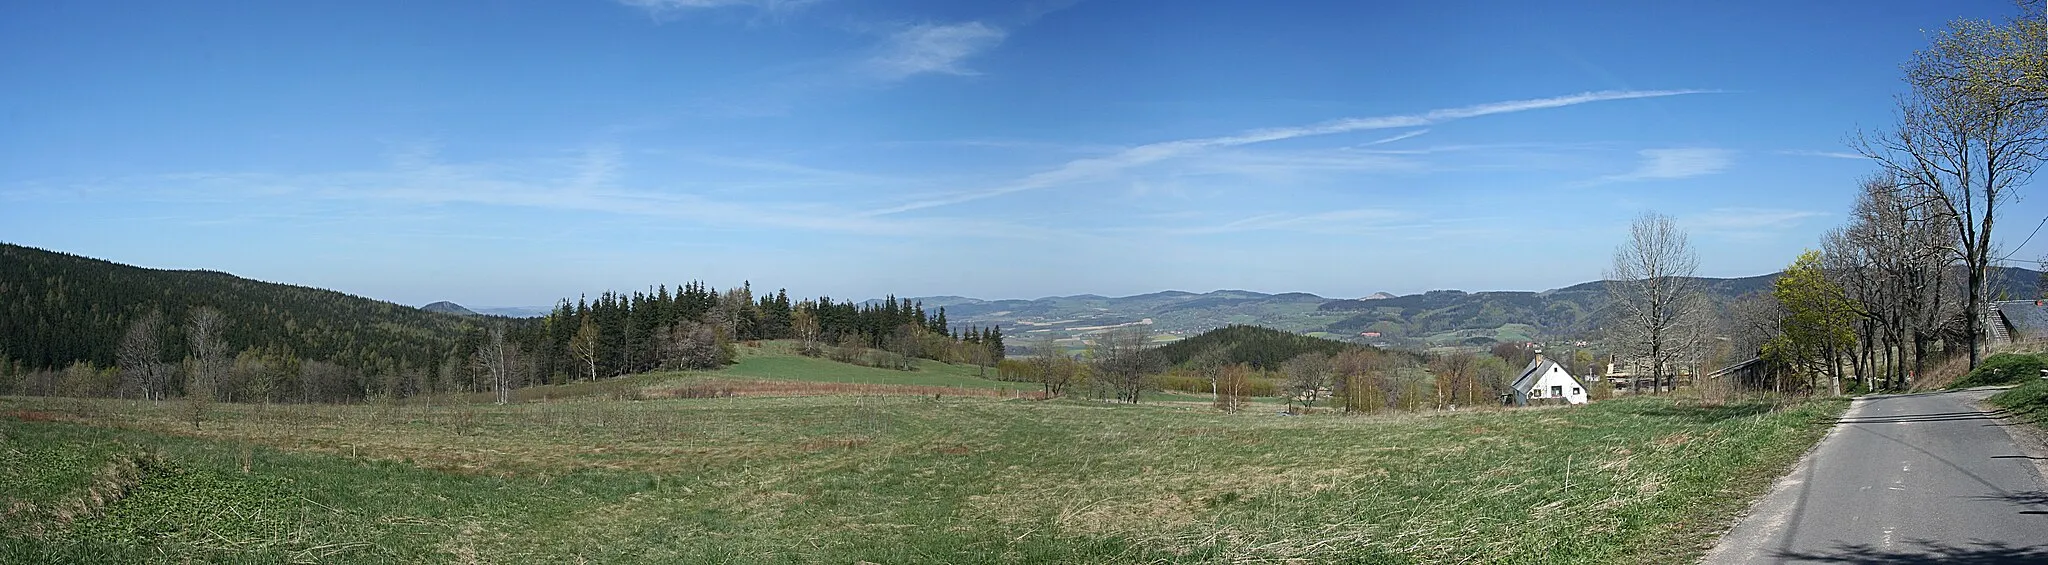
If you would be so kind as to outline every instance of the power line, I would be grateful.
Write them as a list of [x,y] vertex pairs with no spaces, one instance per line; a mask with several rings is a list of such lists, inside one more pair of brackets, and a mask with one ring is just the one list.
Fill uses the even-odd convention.
[[[2044,217],[2042,221],[2037,225],[2027,238],[2014,248],[2014,252],[2005,257],[2000,258],[1995,260],[2002,262],[2010,259],[2019,253],[2018,249],[2023,249],[2025,245],[2039,233],[2044,225],[2048,225],[2048,217]],[[2030,261],[2037,264],[2043,263],[2043,261]]]

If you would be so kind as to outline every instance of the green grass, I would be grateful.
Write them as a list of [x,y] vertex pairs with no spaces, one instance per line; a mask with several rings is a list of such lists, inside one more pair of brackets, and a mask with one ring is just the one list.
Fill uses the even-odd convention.
[[[915,360],[916,371],[902,371],[869,367],[837,362],[831,360],[771,352],[745,354],[737,364],[711,374],[726,376],[763,379],[896,385],[960,387],[969,388],[1003,388],[1021,390],[1035,390],[1039,386],[1032,383],[998,381],[991,378],[979,377],[977,367],[970,365],[954,365],[922,359]],[[995,369],[990,366],[987,373],[993,377]]]
[[1993,404],[2005,409],[2020,419],[2039,425],[2048,426],[2048,380],[2036,378],[2023,383],[2016,387],[1993,396],[1987,400]]
[[[1357,417],[1330,414],[1292,417],[1157,405],[1113,406],[1091,401],[836,397],[554,401],[498,406],[220,406],[196,432],[172,403],[0,398],[0,415],[23,410],[55,413],[59,423],[0,417],[5,451],[27,453],[138,449],[160,456],[137,484],[102,509],[38,533],[0,532],[0,562],[325,562],[976,563],[1341,562],[1662,563],[1688,560],[1820,436],[1845,403],[1701,405],[1668,399],[1627,399],[1578,408]],[[77,463],[33,456],[0,459],[0,477],[92,468],[105,454]],[[73,491],[0,491],[0,504],[28,495],[46,501]]]
[[[37,534],[51,526],[97,511],[105,501],[120,496],[140,480],[143,468],[153,463],[151,456],[133,444],[111,441],[45,441],[35,434],[57,426],[0,430],[0,493],[7,493],[0,501],[0,533],[19,535]],[[10,420],[40,421],[56,416],[48,411],[17,410],[0,417]]]
[[1983,386],[2013,384],[2039,380],[2042,369],[2048,369],[2048,360],[2039,355],[2031,354],[1999,353],[1988,357],[1977,367],[1962,377],[1950,384],[1948,388],[1957,389]]

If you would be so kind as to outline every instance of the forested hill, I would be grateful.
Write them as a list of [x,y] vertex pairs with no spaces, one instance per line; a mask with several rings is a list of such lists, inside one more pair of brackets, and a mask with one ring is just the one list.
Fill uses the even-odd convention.
[[1206,356],[1212,362],[1227,364],[1243,363],[1259,369],[1277,369],[1280,364],[1301,354],[1313,352],[1334,355],[1348,349],[1363,346],[1257,326],[1231,325],[1159,347],[1156,353],[1167,364],[1178,365]]
[[116,348],[129,324],[154,309],[164,315],[168,359],[183,358],[185,343],[180,324],[192,309],[203,306],[217,309],[225,317],[224,340],[232,352],[255,348],[288,349],[293,357],[331,361],[349,366],[401,362],[418,366],[436,363],[449,354],[465,330],[465,318],[321,289],[251,280],[220,272],[147,269],[58,252],[0,243],[0,359],[11,359],[30,369],[55,369],[83,360],[103,367],[114,365]]

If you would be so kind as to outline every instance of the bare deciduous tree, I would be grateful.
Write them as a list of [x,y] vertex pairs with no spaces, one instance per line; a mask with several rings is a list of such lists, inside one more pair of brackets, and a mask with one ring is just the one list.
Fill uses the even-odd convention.
[[577,331],[572,335],[568,345],[573,355],[584,363],[587,377],[591,381],[597,380],[597,373],[598,345],[600,341],[599,331],[591,316],[583,316]]
[[1967,323],[1962,335],[1971,368],[1978,364],[1983,331],[1981,320],[1987,289],[1987,270],[1994,261],[1992,233],[2000,206],[2013,198],[2012,190],[2030,179],[2041,163],[2048,142],[2048,107],[2041,104],[2040,41],[2018,27],[1960,19],[1938,34],[1932,46],[1919,52],[1904,66],[1909,92],[1898,98],[1897,123],[1890,131],[1860,136],[1858,150],[1875,160],[1916,207],[1931,207],[1930,220],[1942,222],[1955,236],[1948,248],[1965,267],[1964,298],[1960,312]]
[[186,333],[189,357],[185,395],[187,406],[187,415],[196,429],[216,395],[215,387],[228,367],[228,347],[223,338],[226,321],[224,315],[214,308],[201,306],[192,310],[187,314]]
[[1938,324],[1952,316],[1956,304],[1944,298],[1943,289],[1955,287],[1947,280],[1953,277],[1955,233],[1939,207],[1919,205],[1891,175],[1879,175],[1864,179],[1848,224],[1829,233],[1822,245],[1828,274],[1861,306],[1859,375],[1883,377],[1876,385],[1892,388],[1903,387],[1910,369],[1914,372],[1925,366],[1928,348],[1938,332]]
[[1312,407],[1329,386],[1335,369],[1331,359],[1328,355],[1318,352],[1307,352],[1299,355],[1283,363],[1280,370],[1287,377],[1287,386],[1291,401],[1299,402],[1303,409]]
[[1091,356],[1094,367],[1093,376],[1104,381],[1115,393],[1118,401],[1138,403],[1142,394],[1148,387],[1150,374],[1155,363],[1152,352],[1148,325],[1138,324],[1110,331],[1100,335],[1091,348]]
[[475,353],[475,362],[489,377],[498,404],[509,404],[511,386],[511,373],[514,362],[513,347],[507,343],[503,324],[494,324],[486,329],[486,338]]
[[1695,278],[1698,261],[1686,235],[1670,217],[1648,211],[1633,221],[1628,241],[1616,249],[1611,269],[1606,273],[1610,298],[1611,318],[1605,329],[1616,351],[1647,363],[1654,383],[1667,388],[1672,385],[1672,367],[1688,354],[1687,327],[1697,323],[1706,302]]
[[798,350],[800,354],[808,356],[816,356],[821,354],[823,342],[820,324],[809,301],[798,305],[793,311],[791,324],[793,333],[798,343]]
[[1250,368],[1243,364],[1226,364],[1211,367],[1215,397],[1214,406],[1220,410],[1233,411],[1242,409],[1247,403]]
[[160,311],[152,310],[130,324],[117,348],[117,363],[123,378],[123,387],[132,390],[143,398],[149,400],[163,400],[167,394],[170,366],[163,361],[165,321]]
[[1047,335],[1032,342],[1029,347],[1033,356],[1028,363],[1047,397],[1060,396],[1082,376],[1083,366],[1058,345],[1054,337]]
[[708,323],[684,321],[675,325],[665,331],[660,346],[660,352],[663,368],[678,370],[708,370],[721,368],[732,360],[731,342],[723,337],[719,330]]

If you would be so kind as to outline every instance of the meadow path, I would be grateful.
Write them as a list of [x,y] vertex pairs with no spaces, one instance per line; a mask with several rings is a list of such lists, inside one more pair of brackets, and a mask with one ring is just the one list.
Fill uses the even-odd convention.
[[1859,397],[1825,438],[1706,557],[1710,565],[1803,563],[1962,564],[2048,563],[2048,486],[2044,486],[2037,433],[1978,405],[1997,390],[1982,390]]

